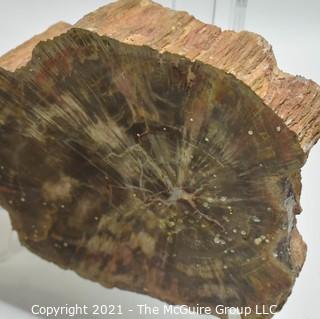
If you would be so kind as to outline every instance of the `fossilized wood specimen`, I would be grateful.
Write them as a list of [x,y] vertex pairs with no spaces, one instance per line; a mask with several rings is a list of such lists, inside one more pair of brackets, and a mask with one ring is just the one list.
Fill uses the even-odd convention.
[[117,287],[150,295],[174,304],[205,305],[246,306],[278,304],[279,310],[290,292],[299,270],[291,253],[290,240],[294,220],[291,176],[298,173],[306,157],[296,138],[279,117],[248,87],[231,75],[205,64],[167,53],[162,54],[147,47],[127,45],[82,29],[72,29],[67,33],[37,46],[29,63],[13,73],[0,69],[0,114],[1,204],[8,212],[23,244],[37,254],[63,267],[74,270],[82,276],[101,283],[107,287]]
[[[26,67],[13,73],[1,70],[0,91],[1,159],[3,168],[1,185],[2,205],[7,208],[24,244],[40,255],[102,284],[146,293],[172,303],[198,303],[213,305],[222,301],[227,305],[274,303],[283,304],[304,261],[306,248],[295,226],[295,213],[300,213],[299,198],[301,189],[299,168],[303,161],[303,155],[289,129],[297,134],[300,145],[306,155],[319,137],[320,88],[313,82],[284,73],[278,69],[271,47],[264,39],[254,33],[223,31],[214,26],[206,25],[183,12],[172,11],[147,0],[125,0],[103,7],[82,19],[75,25],[131,44],[148,45],[161,52],[167,51],[200,61],[231,73],[248,85],[276,113],[283,119],[284,123],[240,82],[218,70],[171,55],[161,55],[145,47],[134,48],[77,29],[36,49],[33,59]],[[32,49],[39,41],[53,38],[71,28],[69,24],[60,23],[0,58],[0,66],[12,72],[30,61]]]

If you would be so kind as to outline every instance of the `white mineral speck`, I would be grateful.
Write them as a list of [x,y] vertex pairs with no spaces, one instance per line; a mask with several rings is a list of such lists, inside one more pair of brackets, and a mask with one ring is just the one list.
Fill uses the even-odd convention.
[[259,218],[256,216],[254,216],[252,220],[256,223],[260,223],[261,222],[260,218]]
[[249,135],[253,135],[255,133],[251,130],[249,130],[248,133]]

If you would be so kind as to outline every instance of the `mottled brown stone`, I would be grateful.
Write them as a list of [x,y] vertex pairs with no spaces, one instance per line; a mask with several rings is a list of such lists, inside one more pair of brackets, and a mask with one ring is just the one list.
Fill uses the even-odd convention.
[[[28,65],[13,73],[0,69],[0,158],[4,172],[1,183],[1,205],[7,209],[23,244],[39,255],[108,287],[117,287],[148,294],[171,303],[201,304],[213,307],[220,303],[231,306],[269,304],[283,305],[305,260],[306,247],[296,229],[295,214],[300,212],[299,200],[301,189],[300,168],[311,147],[319,137],[320,90],[314,82],[283,73],[278,69],[270,46],[260,36],[247,32],[235,33],[204,24],[185,13],[172,11],[148,1],[125,0],[102,8],[80,20],[75,26],[109,36],[141,47],[130,46],[77,29],[37,47]],[[65,32],[71,26],[60,23],[0,58],[0,66],[11,71],[24,65],[30,60],[32,50],[37,43]],[[281,121],[249,88],[231,76],[209,65],[231,73],[248,85],[286,122]],[[206,63],[196,62],[170,54],[160,54],[141,45],[147,44],[160,52],[167,51]],[[297,134],[301,149],[291,131]],[[216,248],[228,244],[226,249]]]

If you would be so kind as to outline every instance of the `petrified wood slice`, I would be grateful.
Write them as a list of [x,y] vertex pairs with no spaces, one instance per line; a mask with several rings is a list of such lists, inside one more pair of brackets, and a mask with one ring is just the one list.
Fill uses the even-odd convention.
[[[101,35],[106,35],[124,42],[142,45],[148,45],[158,50],[175,53],[210,64],[231,73],[248,85],[284,120],[287,126],[297,134],[303,150],[307,153],[320,137],[320,89],[317,84],[300,76],[295,77],[279,70],[271,46],[260,36],[250,32],[242,32],[222,31],[216,26],[204,24],[185,12],[179,12],[168,9],[148,0],[122,0],[103,7],[81,19],[75,26],[97,32]],[[12,70],[23,65],[30,57],[30,50],[24,60],[18,59],[14,56],[23,51],[23,46],[13,51],[4,59],[0,57],[0,66]]]
[[279,310],[290,292],[298,272],[296,256],[291,254],[290,240],[294,223],[292,187],[289,177],[298,173],[306,157],[294,134],[251,89],[231,75],[205,64],[168,53],[162,54],[147,47],[130,45],[80,29],[72,29],[67,33],[36,47],[31,62],[13,73],[0,69],[0,115],[1,205],[7,209],[23,244],[38,255],[108,287],[117,287],[150,295],[174,304],[205,305],[246,306],[277,304]]

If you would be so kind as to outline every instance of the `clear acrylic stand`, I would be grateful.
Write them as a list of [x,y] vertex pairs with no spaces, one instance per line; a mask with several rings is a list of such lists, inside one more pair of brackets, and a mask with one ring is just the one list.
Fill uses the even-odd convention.
[[211,23],[214,24],[215,24],[216,13],[217,7],[217,0],[213,0],[212,9],[212,14]]
[[0,210],[0,262],[4,262],[5,261],[12,256],[19,252],[23,249],[19,242],[16,232],[12,230],[11,222],[9,216],[7,212],[1,209]]
[[[223,16],[227,17],[228,21],[227,25],[229,30],[239,31],[243,30],[245,26],[246,13],[248,4],[248,0],[211,0],[210,8],[209,6],[208,10],[212,12],[210,22],[215,25],[216,21],[216,16],[220,17]],[[184,10],[184,5],[183,0],[171,0],[171,8],[175,10]],[[222,7],[225,7],[226,5],[229,6],[229,11],[226,15],[223,11]],[[198,0],[194,0],[195,2]]]
[[232,0],[231,5],[230,18],[229,27],[231,30],[240,31],[244,29],[245,23],[248,0]]

